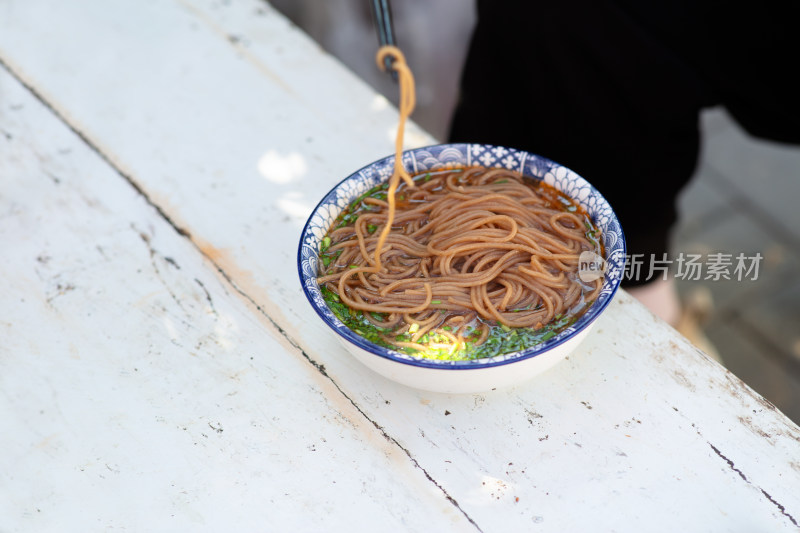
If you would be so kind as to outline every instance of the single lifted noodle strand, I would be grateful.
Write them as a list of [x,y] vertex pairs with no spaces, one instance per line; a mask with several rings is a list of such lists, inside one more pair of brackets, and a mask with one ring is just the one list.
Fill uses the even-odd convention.
[[[357,275],[362,277],[368,273],[376,274],[381,272],[383,265],[381,257],[385,244],[394,222],[396,207],[395,194],[401,177],[409,187],[415,187],[414,181],[402,165],[403,142],[406,122],[413,111],[416,103],[414,78],[401,50],[394,46],[383,46],[377,51],[376,60],[379,68],[385,70],[385,60],[388,56],[392,58],[391,68],[397,73],[399,88],[399,117],[395,143],[395,157],[392,176],[390,177],[387,198],[388,205],[386,222],[379,235],[371,266],[358,267],[342,275],[339,281],[338,286],[340,297],[344,303],[354,308],[359,308],[359,303],[347,296],[345,288],[347,279]],[[432,299],[432,292],[429,284],[425,283],[423,287],[426,296],[424,302],[412,307],[399,307],[388,310],[391,312],[420,312],[428,307]]]
[[401,177],[409,187],[415,187],[414,183],[410,176],[403,166],[402,161],[403,142],[406,122],[413,111],[416,103],[414,78],[401,50],[394,46],[382,46],[376,54],[376,61],[380,69],[385,70],[385,58],[388,56],[394,58],[391,67],[398,74],[399,94],[399,118],[395,142],[395,156],[393,173],[389,181],[389,188],[387,194],[388,207],[387,220],[380,234],[374,257],[376,272],[379,272],[382,266],[381,257],[382,249],[394,222],[395,208],[395,193]]

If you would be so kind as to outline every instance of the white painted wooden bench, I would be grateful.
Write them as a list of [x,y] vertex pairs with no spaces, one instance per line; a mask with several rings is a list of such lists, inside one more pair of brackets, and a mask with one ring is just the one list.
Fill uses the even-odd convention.
[[[0,432],[0,531],[758,531],[796,531],[800,522],[800,429],[757,394],[622,292],[578,351],[554,369],[517,388],[480,395],[438,395],[405,388],[377,376],[352,359],[312,313],[299,288],[295,265],[296,241],[305,218],[322,193],[355,169],[390,152],[397,113],[389,105],[264,3],[254,0],[52,1],[0,0]],[[410,144],[433,142],[417,128]]]

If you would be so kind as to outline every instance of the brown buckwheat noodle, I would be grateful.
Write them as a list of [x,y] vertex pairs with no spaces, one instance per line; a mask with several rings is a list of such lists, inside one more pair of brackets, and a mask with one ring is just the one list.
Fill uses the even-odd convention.
[[416,342],[430,331],[453,346],[461,344],[470,327],[482,330],[476,345],[487,339],[490,324],[518,327],[540,328],[557,317],[584,307],[598,295],[603,281],[582,282],[578,276],[578,257],[582,251],[602,252],[587,236],[587,213],[552,188],[505,169],[475,167],[447,170],[411,177],[402,167],[403,126],[414,107],[414,80],[401,52],[393,47],[383,47],[376,56],[380,66],[387,54],[393,56],[400,86],[400,122],[396,141],[394,170],[384,197],[376,193],[363,199],[354,222],[337,226],[328,233],[331,243],[326,252],[336,259],[321,269],[318,282],[333,291],[349,308],[364,311],[364,317],[378,327],[411,334],[410,341],[401,342],[388,335],[386,341],[403,348],[425,349]]

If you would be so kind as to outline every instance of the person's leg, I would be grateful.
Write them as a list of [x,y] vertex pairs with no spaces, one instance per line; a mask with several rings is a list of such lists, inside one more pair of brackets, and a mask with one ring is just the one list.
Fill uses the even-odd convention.
[[[754,136],[794,144],[800,143],[800,101],[797,97],[795,74],[789,66],[795,64],[800,50],[800,35],[794,27],[800,16],[800,3],[780,0],[767,0],[756,5],[738,3],[718,4],[702,0],[692,3],[684,13],[670,5],[632,0],[618,0],[627,12],[653,35],[658,37],[686,66],[688,70],[698,73],[709,90],[707,105],[713,103],[722,104],[745,130]],[[677,314],[678,299],[673,283],[661,281],[629,290],[637,298],[713,357],[720,357],[700,328],[713,308],[710,291],[705,287],[695,287],[687,292]],[[759,180],[765,176],[752,176]]]
[[675,280],[671,277],[665,280],[659,279],[645,284],[632,287],[627,289],[630,294],[649,309],[654,314],[666,322],[675,327],[680,323],[682,316],[682,306],[675,285]]

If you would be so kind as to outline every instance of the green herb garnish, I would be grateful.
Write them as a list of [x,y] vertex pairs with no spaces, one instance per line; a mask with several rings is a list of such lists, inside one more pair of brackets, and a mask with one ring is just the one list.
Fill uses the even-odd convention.
[[[446,346],[442,348],[430,346],[423,352],[410,348],[398,348],[386,341],[385,337],[392,334],[390,329],[377,326],[368,320],[362,311],[351,309],[341,302],[337,295],[326,287],[322,287],[321,291],[324,299],[334,314],[349,328],[372,343],[407,354],[431,359],[452,360],[480,359],[526,349],[535,346],[552,338],[575,321],[575,317],[559,315],[550,323],[539,329],[527,328],[512,328],[502,325],[492,326],[487,340],[479,346],[474,344],[481,332],[475,327],[465,331],[464,345],[455,350],[450,345],[451,340],[446,336],[433,330],[422,336],[416,342],[423,345],[430,344]],[[394,335],[394,342],[412,342],[413,333],[419,332],[419,326],[412,325],[407,332]],[[370,313],[376,320],[385,320],[385,315],[380,313]],[[443,331],[452,331],[452,326],[441,326]]]

